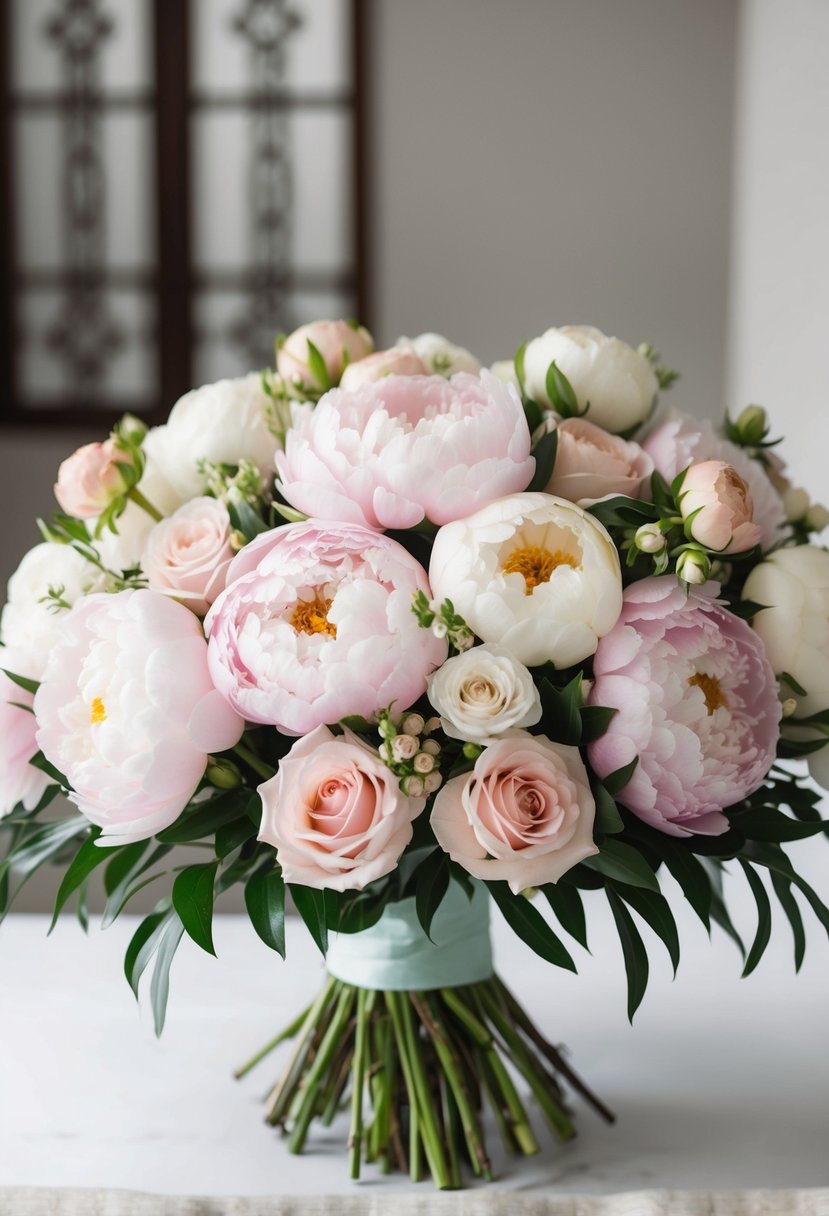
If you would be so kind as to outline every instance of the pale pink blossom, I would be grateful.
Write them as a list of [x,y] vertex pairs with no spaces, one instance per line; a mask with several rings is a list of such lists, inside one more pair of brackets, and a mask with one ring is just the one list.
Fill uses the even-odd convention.
[[36,739],[36,720],[32,711],[34,696],[5,675],[7,671],[19,676],[31,678],[31,672],[22,654],[4,647],[0,651],[0,819],[11,812],[21,803],[26,810],[31,810],[36,806],[50,781],[45,773],[28,762],[39,751]]
[[[299,392],[308,391],[319,393],[338,382],[347,363],[361,360],[372,352],[374,345],[370,334],[362,327],[355,327],[346,321],[316,321],[303,325],[286,337],[277,350],[277,371],[291,388]],[[313,371],[309,342],[317,349],[325,365],[327,382],[321,383]]]
[[231,543],[231,523],[226,506],[219,500],[209,497],[198,497],[183,505],[170,517],[156,524],[149,534],[141,563],[151,589],[170,595],[199,615],[203,615],[224,588],[227,572],[235,553]]
[[601,778],[639,759],[631,777],[616,798],[652,827],[674,836],[719,835],[729,827],[723,811],[760,787],[776,756],[780,716],[777,683],[760,639],[750,626],[712,598],[716,583],[703,588],[687,588],[668,575],[635,581],[625,592],[623,611],[615,627],[600,641],[594,660],[594,678],[588,702],[617,709],[605,734],[589,746],[590,763]]
[[410,798],[401,791],[398,778],[381,760],[378,754],[349,731],[339,737],[322,725],[297,741],[280,763],[277,774],[258,788],[263,808],[259,839],[275,847],[284,878],[291,883],[341,891],[361,888],[394,870],[401,855],[412,838],[412,821],[424,810],[425,798]]
[[229,569],[226,589],[213,606],[204,623],[209,637],[209,663],[217,687],[247,720],[275,725],[285,734],[299,735],[354,714],[368,717],[391,704],[399,714],[425,693],[428,674],[446,659],[448,645],[420,626],[411,609],[413,594],[419,590],[432,597],[426,573],[406,549],[388,537],[358,525],[327,523],[311,520],[265,532],[240,552]]
[[119,449],[114,439],[110,438],[104,442],[90,443],[79,448],[60,465],[54,490],[55,496],[62,510],[68,514],[83,519],[89,519],[97,516],[116,498],[125,494],[128,487],[118,464],[130,464],[130,458],[128,453]]
[[753,548],[761,540],[761,529],[753,520],[753,503],[748,485],[732,466],[721,461],[710,460],[690,465],[683,480],[679,498],[680,510],[693,538],[700,544],[715,552],[741,553]]
[[479,755],[472,772],[450,779],[437,795],[430,821],[439,845],[470,874],[485,881],[507,881],[513,893],[555,881],[579,862],[599,851],[593,841],[595,806],[586,771],[577,748],[554,743],[545,737],[518,732],[510,738],[493,743]]
[[212,685],[208,669],[206,644],[199,620],[180,604],[151,590],[129,590],[118,593],[89,595],[60,619],[60,627],[34,705],[37,721],[37,743],[51,763],[66,776],[73,790],[69,797],[90,820],[102,828],[101,844],[144,840],[170,825],[190,801],[204,773],[209,754],[231,748],[239,739],[245,724]]
[[785,511],[780,498],[762,465],[746,453],[743,449],[720,436],[710,422],[677,413],[658,425],[643,443],[644,449],[652,458],[657,470],[669,484],[692,463],[712,460],[721,461],[732,466],[747,485],[753,502],[753,520],[760,527],[762,548],[767,549],[780,542],[787,535]]
[[392,374],[405,376],[429,374],[430,370],[414,350],[398,347],[394,347],[387,350],[376,352],[348,365],[342,375],[339,387],[345,391],[354,390]]
[[556,427],[557,445],[554,469],[545,491],[585,506],[607,495],[621,495],[633,498],[647,497],[650,490],[650,478],[654,468],[652,460],[639,444],[624,440],[582,418],[571,418],[560,421]]
[[312,414],[288,432],[285,451],[277,456],[280,490],[293,507],[317,517],[364,524],[374,528],[410,528],[427,519],[438,525],[462,518],[497,498],[526,488],[535,466],[525,415],[516,390],[484,370],[479,377],[462,372],[448,380],[438,376],[390,376],[352,392],[334,390],[323,397]]

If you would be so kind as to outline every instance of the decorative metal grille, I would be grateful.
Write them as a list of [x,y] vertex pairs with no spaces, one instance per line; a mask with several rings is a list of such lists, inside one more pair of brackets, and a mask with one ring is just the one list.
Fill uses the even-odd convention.
[[0,0],[0,423],[101,421],[128,409],[156,421],[191,384],[263,365],[271,360],[274,334],[322,313],[366,316],[361,170],[365,157],[361,99],[363,0]]

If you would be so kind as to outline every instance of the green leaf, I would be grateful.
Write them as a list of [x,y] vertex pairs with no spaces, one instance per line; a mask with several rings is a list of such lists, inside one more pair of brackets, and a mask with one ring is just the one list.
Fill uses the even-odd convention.
[[247,789],[235,789],[218,795],[206,801],[194,804],[184,812],[172,826],[158,833],[157,838],[160,842],[172,844],[188,843],[214,834],[218,829],[245,814],[251,791]]
[[664,944],[668,952],[675,976],[679,965],[680,955],[680,943],[675,919],[668,903],[664,896],[638,887],[622,886],[615,886],[611,889],[640,915]]
[[607,528],[620,527],[637,528],[644,523],[657,522],[661,516],[659,510],[652,504],[622,495],[618,495],[594,503],[586,510]]
[[150,995],[156,1036],[160,1036],[164,1027],[169,990],[169,973],[172,962],[184,932],[184,926],[175,914],[172,919],[166,924],[160,936],[151,983]]
[[240,498],[238,501],[231,501],[227,503],[228,513],[233,529],[242,533],[245,538],[250,541],[260,534],[268,530],[268,525],[246,500]]
[[29,763],[45,773],[55,781],[65,790],[71,790],[70,784],[65,776],[53,765],[46,758],[42,752],[38,752],[35,756],[30,759]]
[[87,840],[83,843],[65,872],[57,893],[52,920],[48,931],[50,935],[55,926],[61,911],[69,897],[81,886],[96,867],[112,856],[112,850],[95,844],[101,833],[100,828],[93,827]]
[[771,905],[766,891],[762,881],[752,866],[740,857],[740,863],[750,887],[757,907],[758,915],[758,924],[756,934],[748,954],[743,971],[743,977],[748,976],[757,966],[769,942],[771,934]]
[[285,931],[285,885],[281,870],[269,863],[267,867],[257,870],[248,880],[245,887],[245,903],[249,918],[260,939],[271,949],[277,952],[284,959],[286,954]]
[[218,862],[189,866],[178,874],[174,882],[172,894],[173,906],[185,930],[195,943],[211,955],[215,955],[212,933],[212,921],[215,895],[214,891]]
[[165,900],[163,904],[159,906],[140,923],[129,943],[125,956],[124,967],[125,976],[137,1000],[138,997],[139,982],[157,948],[165,927],[175,915]]
[[583,860],[581,864],[609,879],[633,886],[640,887],[659,893],[659,885],[656,876],[642,856],[636,849],[618,840],[608,839],[602,843],[599,853]]
[[556,457],[558,438],[557,432],[554,430],[544,435],[534,449],[535,469],[533,476],[527,488],[528,492],[544,491],[552,475]]
[[54,857],[74,838],[89,831],[89,821],[81,814],[68,819],[41,825],[26,834],[21,841],[7,857],[11,870],[16,873],[28,876]]
[[826,825],[822,820],[803,822],[793,819],[781,811],[768,807],[760,807],[740,816],[737,822],[740,830],[747,839],[770,842],[783,842],[803,839],[823,832]]
[[649,964],[646,948],[630,914],[619,896],[612,888],[608,888],[606,893],[621,942],[627,978],[628,992],[627,1012],[630,1022],[642,1001],[647,985],[649,973]]
[[787,878],[802,894],[829,935],[829,910],[814,890],[793,868],[789,859],[783,851],[775,845],[752,842],[745,847],[744,856],[755,864],[761,865]]
[[540,888],[561,926],[584,948],[588,949],[585,914],[582,899],[577,888],[571,885],[548,883]]
[[553,409],[563,418],[576,417],[585,412],[580,410],[577,398],[570,382],[564,373],[558,367],[554,360],[548,367],[545,382],[548,400]]
[[552,964],[576,973],[575,963],[564,945],[535,907],[522,895],[514,895],[505,882],[486,882],[487,887],[510,927],[534,952]]
[[134,868],[149,847],[149,840],[142,840],[122,847],[116,854],[109,859],[104,875],[104,888],[106,893],[109,897],[124,879]]
[[602,834],[615,834],[624,830],[624,824],[615,801],[606,789],[602,782],[595,780],[591,785],[596,806],[595,831]]
[[448,855],[439,848],[434,850],[418,869],[415,890],[415,903],[418,920],[426,936],[431,940],[431,927],[434,916],[444,897],[449,885],[450,875]]
[[0,671],[4,673],[13,684],[30,693],[35,694],[40,686],[39,682],[19,675],[5,668],[0,667]]
[[[123,858],[119,857],[113,858],[105,873],[105,886],[108,890],[108,896],[101,919],[101,927],[105,929],[111,925],[129,901],[136,893],[160,874],[153,875],[140,882],[141,877],[172,850],[172,845],[158,845],[145,860],[141,860],[149,841],[137,842],[144,848]],[[129,849],[137,849],[137,845],[130,845]]]
[[339,932],[348,934],[360,932],[371,927],[378,922],[384,911],[390,898],[392,891],[391,885],[387,883],[383,888],[382,893],[367,895],[365,892],[358,894],[356,898],[345,904],[341,913],[338,928]]
[[639,757],[635,756],[629,763],[602,778],[603,783],[608,792],[614,797],[621,792],[628,783],[632,776],[639,762]]
[[215,853],[217,858],[221,860],[227,857],[247,841],[256,836],[256,829],[252,824],[249,818],[245,816],[223,825],[216,831],[215,840]]
[[581,706],[580,712],[582,724],[580,744],[585,746],[599,738],[605,734],[613,717],[618,712],[615,708],[596,705]]
[[323,956],[328,952],[328,927],[336,927],[337,921],[335,915],[337,904],[335,893],[290,883],[289,888],[295,907]]
[[793,936],[795,972],[799,972],[805,956],[806,942],[805,930],[800,909],[793,894],[791,884],[779,874],[772,872],[770,876],[773,889],[782,908],[791,926]]
[[731,939],[738,949],[745,964],[746,950],[742,938],[733,923],[722,895],[717,883],[712,881],[711,888],[711,896],[710,913],[711,921],[718,925]]
[[807,696],[808,694],[801,684],[788,672],[784,672],[779,675],[779,680],[786,683],[790,689],[800,696]]
[[710,933],[710,921],[712,897],[711,881],[704,867],[692,853],[677,842],[666,839],[660,842],[665,865],[682,890],[686,898],[706,928]]
[[578,746],[581,741],[582,723],[581,711],[583,699],[582,686],[582,672],[578,673],[563,689],[556,688],[548,678],[543,677],[538,685],[542,708],[542,722],[547,736],[555,742],[570,746]]
[[307,338],[308,367],[316,384],[323,393],[331,387],[331,381],[325,360],[318,348],[311,340]]
[[516,375],[522,395],[524,395],[525,357],[526,350],[528,343],[525,339],[519,347],[514,357],[514,366]]

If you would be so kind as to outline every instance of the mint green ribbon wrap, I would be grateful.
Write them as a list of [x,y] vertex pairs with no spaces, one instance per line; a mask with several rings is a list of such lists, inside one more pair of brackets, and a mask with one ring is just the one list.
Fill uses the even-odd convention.
[[451,883],[432,921],[430,941],[419,924],[413,897],[388,905],[376,925],[354,934],[338,934],[330,939],[326,965],[330,976],[356,987],[384,991],[421,991],[476,983],[492,977],[493,969],[489,924],[489,896],[484,886],[476,882],[472,900],[455,881]]

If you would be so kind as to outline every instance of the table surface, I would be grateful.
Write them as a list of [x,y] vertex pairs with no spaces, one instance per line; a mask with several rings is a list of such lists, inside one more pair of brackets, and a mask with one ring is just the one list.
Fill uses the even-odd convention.
[[[413,1185],[405,1178],[382,1179],[369,1167],[358,1185],[345,1179],[344,1124],[314,1135],[306,1155],[294,1158],[274,1131],[263,1125],[259,1101],[279,1069],[274,1056],[240,1084],[229,1075],[309,999],[321,981],[322,963],[300,922],[290,921],[288,963],[266,950],[243,917],[216,916],[216,961],[185,940],[173,966],[167,1029],[157,1042],[148,1009],[139,1010],[121,972],[123,953],[136,922],[127,917],[102,933],[93,925],[87,938],[68,915],[47,941],[47,918],[12,915],[0,930],[0,1185],[127,1188],[184,1195],[333,1194],[359,1187],[402,1191]],[[592,955],[578,951],[579,976],[559,972],[539,960],[494,916],[496,966],[553,1041],[567,1043],[577,1067],[620,1117],[610,1128],[577,1103],[579,1137],[564,1148],[545,1141],[542,1156],[517,1163],[494,1154],[503,1187],[562,1194],[615,1192],[648,1188],[709,1189],[812,1187],[829,1185],[829,1053],[825,1044],[829,1006],[829,946],[821,932],[811,933],[804,969],[794,977],[788,926],[782,922],[757,973],[742,981],[737,950],[717,929],[711,942],[691,912],[675,899],[684,953],[675,981],[661,945],[653,941],[651,985],[632,1028],[625,1016],[625,983],[619,948],[603,901],[592,898],[588,908]],[[737,909],[750,932],[747,905]]]

